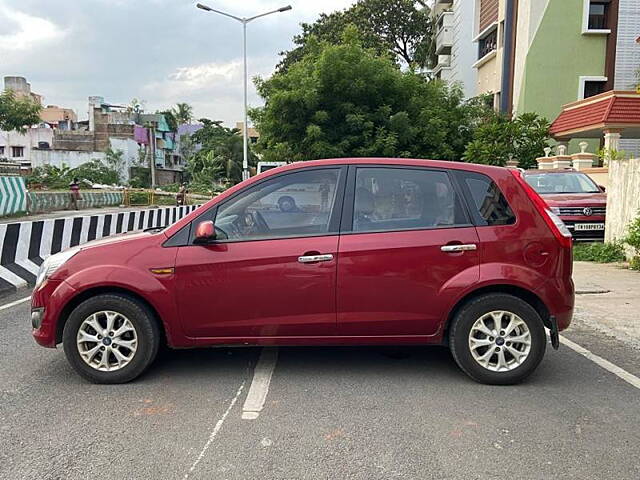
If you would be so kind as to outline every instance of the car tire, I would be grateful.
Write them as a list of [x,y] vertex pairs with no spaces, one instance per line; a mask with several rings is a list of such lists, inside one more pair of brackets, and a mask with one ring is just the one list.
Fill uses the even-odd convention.
[[471,300],[459,309],[452,321],[449,336],[449,346],[455,361],[464,372],[477,382],[494,385],[509,385],[519,383],[529,376],[538,366],[544,357],[547,341],[545,329],[542,320],[537,312],[531,305],[519,298],[508,294],[494,293],[480,296]]
[[[160,331],[152,313],[144,304],[126,295],[112,294],[103,294],[89,298],[78,305],[71,313],[64,327],[63,334],[63,345],[65,354],[72,367],[85,379],[98,384],[119,384],[128,382],[136,378],[144,372],[154,360],[158,352],[160,341]],[[111,321],[111,331],[107,330],[108,326]]]

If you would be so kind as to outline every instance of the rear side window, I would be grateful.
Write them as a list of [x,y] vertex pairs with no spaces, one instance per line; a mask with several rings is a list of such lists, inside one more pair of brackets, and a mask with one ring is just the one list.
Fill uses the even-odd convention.
[[455,172],[468,197],[471,214],[477,225],[484,226],[509,225],[516,223],[516,218],[506,199],[498,187],[492,179],[486,175],[470,172]]
[[357,169],[353,222],[353,232],[373,232],[452,227],[470,224],[461,205],[459,197],[446,172],[422,169],[365,167]]

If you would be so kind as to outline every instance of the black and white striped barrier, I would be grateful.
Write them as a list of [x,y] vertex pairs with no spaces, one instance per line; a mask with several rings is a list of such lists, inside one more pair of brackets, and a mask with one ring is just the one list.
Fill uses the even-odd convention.
[[174,223],[198,207],[196,204],[191,206],[171,207],[112,213],[89,216],[80,216],[5,224],[0,224],[0,294],[22,287],[34,284],[39,267],[45,258],[62,250],[94,240],[116,234],[143,230],[147,228],[166,226]]

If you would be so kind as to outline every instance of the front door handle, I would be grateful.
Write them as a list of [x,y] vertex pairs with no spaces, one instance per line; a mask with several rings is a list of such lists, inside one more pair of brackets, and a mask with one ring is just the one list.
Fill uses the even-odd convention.
[[446,245],[441,247],[441,251],[448,253],[452,253],[470,251],[477,251],[477,244],[461,244],[459,245]]
[[320,254],[318,255],[312,255],[302,256],[298,257],[298,262],[301,263],[312,263],[325,262],[333,260],[334,256],[331,254],[326,254],[322,255]]

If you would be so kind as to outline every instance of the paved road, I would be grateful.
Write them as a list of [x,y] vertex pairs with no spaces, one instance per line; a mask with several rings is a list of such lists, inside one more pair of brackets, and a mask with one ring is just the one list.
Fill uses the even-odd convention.
[[[83,381],[68,367],[62,351],[38,348],[30,337],[27,303],[0,310],[0,479],[81,479],[88,478],[167,479],[430,479],[550,479],[639,479],[638,455],[640,440],[640,390],[565,346],[559,352],[549,351],[543,363],[526,384],[514,387],[491,387],[473,383],[459,371],[445,348],[280,348],[264,407],[256,420],[242,420],[242,412],[262,349],[212,349],[166,353],[140,381],[124,386],[94,386]],[[566,337],[640,377],[640,352],[620,340],[601,336],[578,320]],[[4,306],[19,296],[0,301]]]

